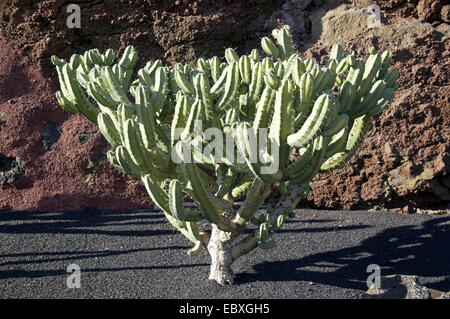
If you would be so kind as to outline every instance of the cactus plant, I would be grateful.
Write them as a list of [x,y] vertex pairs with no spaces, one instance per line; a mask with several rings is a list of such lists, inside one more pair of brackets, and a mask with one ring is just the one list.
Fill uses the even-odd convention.
[[[309,190],[308,184],[318,172],[326,172],[341,166],[351,158],[371,128],[371,120],[385,109],[393,99],[399,73],[397,69],[389,70],[390,52],[378,53],[372,47],[367,61],[356,57],[353,51],[344,52],[340,45],[333,46],[328,62],[322,66],[295,53],[290,28],[286,26],[272,32],[275,42],[265,36],[260,44],[267,57],[261,57],[258,49],[240,57],[234,49],[226,49],[224,61],[216,57],[208,59],[200,58],[196,68],[179,63],[171,67],[163,66],[160,60],[149,62],[135,73],[137,53],[130,45],[118,62],[113,51],[109,50],[102,54],[96,49],[88,51],[83,55],[73,55],[68,63],[54,56],[52,60],[58,71],[61,90],[55,94],[61,107],[72,113],[80,112],[89,120],[97,124],[101,132],[113,148],[106,153],[110,164],[127,175],[142,181],[152,200],[162,211],[170,223],[194,244],[188,252],[192,256],[206,248],[211,257],[210,279],[222,284],[233,282],[232,262],[257,247],[268,249],[275,246],[274,233],[283,226],[285,220],[294,216],[293,210]],[[271,188],[279,184],[283,196],[274,207],[269,204],[262,210]],[[214,129],[227,138],[216,139],[212,148],[206,133],[210,129]],[[195,205],[189,208],[184,204],[185,196],[191,197]],[[196,132],[199,121],[205,131]],[[226,157],[221,151],[227,149]]]

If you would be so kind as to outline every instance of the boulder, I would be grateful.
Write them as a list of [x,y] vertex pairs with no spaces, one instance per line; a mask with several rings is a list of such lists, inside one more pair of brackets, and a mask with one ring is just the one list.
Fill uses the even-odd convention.
[[371,285],[368,290],[361,295],[361,299],[446,299],[450,298],[450,292],[443,292],[428,288],[420,284],[420,281],[418,277],[413,275],[391,275],[389,276],[384,276],[380,277],[380,285],[378,288],[375,283]]

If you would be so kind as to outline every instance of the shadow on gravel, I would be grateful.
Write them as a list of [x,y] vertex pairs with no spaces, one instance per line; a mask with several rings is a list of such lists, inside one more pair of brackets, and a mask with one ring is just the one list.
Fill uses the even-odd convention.
[[[173,235],[176,231],[156,229],[141,230],[143,225],[152,225],[165,223],[163,216],[160,211],[129,211],[105,212],[94,209],[89,209],[82,211],[54,213],[0,211],[0,234],[92,234],[112,236],[130,236],[139,237]],[[0,270],[0,279],[15,278],[37,278],[51,276],[66,275],[65,269],[46,270],[31,270],[19,269],[23,266],[86,260],[136,254],[152,251],[159,251],[183,249],[190,248],[187,246],[174,245],[170,246],[132,249],[122,250],[102,250],[92,251],[86,250],[74,251],[10,253],[0,254],[0,267],[15,267],[15,270]],[[83,268],[83,272],[89,273],[112,272],[143,270],[170,269],[207,266],[207,264],[185,264],[181,265],[155,265],[132,267],[92,268]],[[110,226],[123,227],[119,230],[102,229]],[[12,260],[4,261],[7,257]]]
[[[450,234],[450,217],[445,216],[432,219],[417,225],[388,228],[354,246],[312,254],[298,259],[264,262],[254,266],[255,273],[237,273],[236,284],[245,284],[253,282],[276,282],[297,281],[310,282],[345,288],[366,290],[366,280],[369,273],[364,272],[368,265],[375,264],[381,266],[381,275],[398,274],[407,274],[434,278],[441,281],[427,284],[428,287],[446,291],[450,291],[450,256],[449,252]],[[156,229],[152,225],[166,223],[163,215],[157,211],[104,212],[92,209],[79,212],[49,213],[19,212],[0,212],[0,234],[89,234],[94,235],[139,237],[176,235],[176,230]],[[36,265],[55,264],[72,260],[104,258],[143,253],[150,251],[159,251],[185,249],[189,247],[177,244],[169,247],[150,247],[125,250],[90,250],[52,252],[48,251],[19,253],[9,252],[0,255],[0,267],[13,268],[0,271],[0,278],[33,278],[64,275],[66,269],[55,269],[26,270],[19,268]],[[84,268],[85,272],[97,273],[102,272],[118,272],[122,271],[187,268],[208,266],[205,264],[188,264],[177,265],[154,265],[114,267],[110,268]],[[366,225],[351,225],[343,227],[328,227],[291,229],[284,230],[280,233],[301,232],[328,233],[345,230],[358,230],[370,227]],[[304,223],[324,223],[335,220],[332,219],[297,221]],[[340,243],[333,243],[334,247]]]
[[382,275],[397,274],[408,274],[423,277],[447,277],[439,282],[427,284],[428,287],[446,291],[450,291],[450,256],[449,252],[450,234],[450,217],[443,217],[434,219],[417,226],[409,226],[390,228],[372,237],[362,241],[361,245],[311,255],[297,259],[262,263],[254,266],[255,274],[245,273],[237,275],[236,282],[242,284],[259,281],[304,281],[354,289],[367,290],[366,279],[369,274],[361,271],[371,264],[376,264],[380,266]]
[[[155,236],[171,234],[175,234],[175,231],[150,229],[140,230],[135,229],[113,230],[109,230],[101,229],[102,226],[137,226],[161,224],[165,223],[160,212],[156,211],[129,211],[105,212],[94,209],[87,209],[82,211],[55,213],[41,212],[14,212],[12,211],[0,213],[0,234],[26,234],[30,233],[37,234],[92,234],[116,236]],[[11,222],[6,224],[3,222]]]
[[[0,279],[23,278],[38,278],[42,277],[67,275],[66,269],[52,270],[30,270],[16,269],[14,270],[8,270],[0,271]],[[186,264],[182,265],[175,265],[171,266],[167,265],[163,266],[153,266],[131,267],[104,268],[83,268],[83,273],[104,273],[109,272],[132,271],[136,270],[143,271],[143,270],[170,269],[200,267],[207,266],[207,264]]]
[[56,252],[43,252],[29,253],[7,254],[1,254],[0,258],[18,258],[25,259],[23,258],[44,257],[43,258],[32,260],[24,260],[14,261],[0,262],[0,266],[13,265],[37,264],[60,261],[65,261],[86,259],[95,258],[100,258],[130,254],[150,251],[161,250],[161,251],[173,249],[185,249],[189,246],[177,246],[172,246],[134,249],[120,250],[84,251]]
[[356,230],[361,229],[368,228],[371,226],[363,225],[354,225],[356,226],[327,227],[312,228],[306,229],[281,229],[276,232],[279,233],[305,233],[303,232],[316,233],[326,232],[343,231]]

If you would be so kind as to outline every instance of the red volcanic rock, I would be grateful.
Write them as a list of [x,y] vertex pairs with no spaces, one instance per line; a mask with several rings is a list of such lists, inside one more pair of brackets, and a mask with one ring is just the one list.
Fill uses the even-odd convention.
[[418,15],[419,19],[429,22],[433,22],[439,19],[440,17],[440,13],[442,6],[441,1],[439,0],[420,0],[417,6]]
[[[54,211],[77,210],[87,207],[95,207],[101,209],[128,209],[152,207],[148,196],[144,188],[134,181],[127,180],[104,160],[108,145],[95,126],[79,115],[71,116],[59,107],[54,96],[58,85],[50,78],[45,78],[24,53],[19,50],[13,49],[6,43],[0,41],[0,112],[1,116],[0,129],[0,209],[27,210],[50,210]],[[53,140],[51,147],[47,147],[45,142],[48,137]],[[52,130],[45,127],[54,127],[52,136]]]

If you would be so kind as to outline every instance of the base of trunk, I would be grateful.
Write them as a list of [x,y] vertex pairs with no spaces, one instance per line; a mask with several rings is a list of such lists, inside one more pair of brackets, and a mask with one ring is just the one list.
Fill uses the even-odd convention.
[[209,279],[214,280],[221,285],[232,284],[234,283],[234,278],[235,276],[232,270],[231,266],[234,260],[233,260],[231,248],[227,242],[230,238],[230,234],[222,231],[218,229],[213,225],[211,236],[207,249],[211,257],[211,265]]

